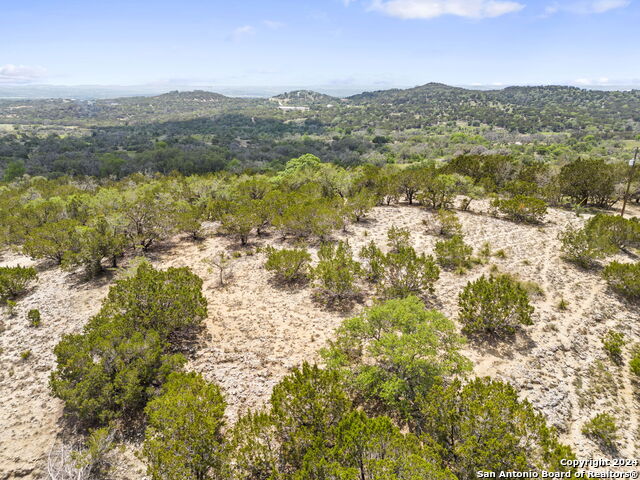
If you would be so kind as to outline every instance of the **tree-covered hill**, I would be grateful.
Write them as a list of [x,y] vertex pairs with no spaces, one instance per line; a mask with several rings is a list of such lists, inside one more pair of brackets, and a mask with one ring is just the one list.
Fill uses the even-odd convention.
[[[266,117],[287,120],[314,121],[350,129],[376,127],[400,130],[461,121],[475,126],[486,125],[523,133],[554,132],[600,132],[613,136],[626,137],[640,131],[640,90],[624,91],[599,91],[560,86],[516,87],[487,91],[466,89],[433,83],[408,89],[395,89],[364,93],[341,99],[306,90],[284,93],[271,99],[257,98],[235,98],[205,91],[175,92],[149,97],[133,97],[108,100],[54,100],[0,101],[0,123],[22,124],[101,125],[123,125],[175,120],[184,120],[230,113],[241,113],[250,117]],[[283,106],[310,107],[305,110],[282,111]]]

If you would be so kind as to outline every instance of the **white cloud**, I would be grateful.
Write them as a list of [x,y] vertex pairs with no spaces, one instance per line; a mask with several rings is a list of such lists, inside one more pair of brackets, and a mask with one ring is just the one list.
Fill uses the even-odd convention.
[[27,83],[35,81],[46,76],[47,72],[43,67],[20,65],[9,64],[0,66],[0,83]]
[[281,22],[270,20],[264,20],[263,22],[265,26],[269,28],[274,30],[282,28],[286,25],[285,24]]
[[429,19],[445,15],[451,15],[477,19],[497,17],[502,15],[519,11],[523,9],[526,5],[513,1],[487,0],[374,0],[371,6],[372,9],[380,11],[388,15],[405,19]]
[[614,9],[627,7],[632,2],[629,0],[593,0],[589,1],[582,1],[566,2],[561,4],[557,3],[548,6],[545,11],[549,15],[561,12],[566,12],[585,15],[590,14],[598,14],[607,12]]
[[255,35],[255,28],[250,25],[245,25],[239,27],[234,30],[230,36],[231,40],[235,41],[239,41],[243,39]]
[[601,86],[610,85],[610,80],[606,77],[601,77],[599,78],[579,78],[574,81],[575,84],[585,86]]

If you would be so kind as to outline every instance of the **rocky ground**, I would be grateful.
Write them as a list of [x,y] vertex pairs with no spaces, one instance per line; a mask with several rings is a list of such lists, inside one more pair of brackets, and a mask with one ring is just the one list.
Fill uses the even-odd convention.
[[[597,272],[585,272],[561,260],[557,235],[568,223],[581,224],[587,216],[579,218],[572,212],[551,209],[543,226],[521,225],[487,215],[485,203],[473,203],[474,212],[458,212],[467,242],[478,250],[487,241],[494,252],[505,252],[461,275],[443,271],[430,305],[455,319],[457,314],[457,295],[467,282],[496,269],[540,285],[541,293],[531,298],[536,309],[534,325],[503,341],[471,342],[464,349],[475,364],[474,375],[491,375],[511,382],[560,430],[564,441],[573,445],[578,458],[636,457],[640,454],[639,387],[631,381],[627,366],[617,367],[607,358],[600,339],[609,328],[624,332],[630,341],[640,342],[640,309],[620,299],[609,291]],[[263,406],[273,387],[295,364],[317,358],[317,353],[343,319],[356,313],[364,305],[357,305],[352,312],[342,313],[324,309],[312,300],[312,286],[291,290],[275,286],[263,266],[265,257],[255,249],[270,244],[283,247],[284,241],[275,235],[256,239],[246,248],[238,248],[230,239],[213,234],[214,225],[208,237],[200,242],[176,238],[151,253],[150,260],[156,267],[187,266],[204,279],[204,292],[209,304],[209,315],[201,344],[188,365],[222,386],[229,405],[227,414],[231,423],[244,410]],[[64,333],[77,332],[97,310],[117,274],[86,282],[80,272],[71,273],[40,263],[38,284],[19,302],[14,317],[3,311],[0,323],[0,480],[18,478],[45,478],[46,455],[63,430],[61,402],[49,395],[48,378],[54,364],[53,348]],[[380,246],[386,245],[386,231],[391,225],[410,228],[415,249],[431,254],[437,238],[430,229],[435,216],[419,207],[395,206],[375,208],[367,221],[352,225],[335,237],[348,239],[355,253],[373,238]],[[605,452],[581,434],[582,423],[603,410],[617,415],[622,430],[618,452]],[[222,287],[210,259],[223,250],[233,257],[228,283]],[[123,457],[123,478],[143,478],[143,467],[134,457],[135,446],[130,444]],[[0,258],[0,265],[32,265],[30,259],[7,251]],[[34,307],[42,313],[42,327],[30,328],[25,314]],[[557,308],[561,299],[567,302],[568,310]],[[640,212],[634,205],[631,213],[639,216]],[[619,255],[621,262],[631,258]]]

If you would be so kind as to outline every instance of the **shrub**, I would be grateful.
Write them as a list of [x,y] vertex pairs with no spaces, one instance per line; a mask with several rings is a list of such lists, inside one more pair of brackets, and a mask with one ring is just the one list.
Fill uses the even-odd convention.
[[594,238],[584,229],[580,229],[570,226],[558,235],[561,243],[561,251],[565,259],[584,268],[591,268],[597,259],[605,256],[606,252],[601,242]]
[[305,249],[284,249],[278,250],[272,247],[268,247],[266,251],[267,255],[267,260],[265,264],[266,269],[273,272],[278,280],[284,283],[293,283],[305,281],[309,277],[311,256]]
[[361,267],[359,263],[352,258],[352,252],[348,243],[341,241],[336,245],[328,243],[323,243],[318,251],[319,262],[315,269],[313,269],[313,276],[318,280],[321,291],[323,295],[331,300],[343,300],[354,296],[359,293],[356,286],[356,282],[361,273]]
[[600,413],[595,416],[584,424],[582,428],[582,433],[586,436],[608,448],[614,448],[618,438],[618,427],[614,416],[607,413]]
[[538,198],[521,195],[517,195],[512,198],[506,199],[494,199],[491,204],[492,207],[497,209],[508,218],[516,222],[537,223],[541,222],[546,214],[547,210],[547,203]]
[[631,354],[631,358],[629,362],[630,369],[631,373],[637,377],[640,377],[640,347],[636,346],[633,350]]
[[16,267],[0,267],[0,303],[4,303],[20,295],[26,291],[30,283],[37,278],[36,270],[32,267],[24,267],[18,266]]
[[169,374],[182,366],[186,359],[181,354],[172,353],[181,348],[180,333],[191,327],[197,326],[206,315],[206,302],[201,291],[202,281],[186,268],[171,268],[166,271],[158,271],[143,262],[133,276],[118,281],[111,288],[99,313],[88,322],[82,334],[65,335],[54,349],[58,368],[51,374],[50,385],[55,396],[64,400],[66,410],[86,425],[104,424],[116,418],[132,418],[139,414],[157,386],[162,385]]
[[[145,409],[148,420],[143,449],[144,456],[148,459],[147,474],[154,480],[198,480],[217,477],[224,465],[221,429],[224,423],[225,402],[217,385],[208,383],[197,373],[173,372],[168,378],[162,389],[162,393],[148,403]],[[216,476],[210,476],[214,471]]]
[[439,226],[438,233],[443,236],[450,237],[462,234],[462,226],[459,221],[455,213],[448,210],[440,209],[437,213],[437,221]]
[[526,291],[518,282],[507,276],[502,275],[487,278],[483,275],[477,281],[468,283],[459,296],[460,320],[464,324],[463,331],[469,334],[478,332],[501,333],[513,334],[517,325],[532,325],[531,315],[535,309],[529,304],[529,299]]
[[626,343],[623,333],[614,331],[610,329],[602,339],[603,346],[607,354],[614,363],[618,365],[622,364],[623,359],[622,356],[622,349]]
[[374,241],[370,241],[370,243],[363,247],[360,252],[360,257],[365,260],[364,273],[367,280],[373,283],[380,281],[384,274],[384,265],[385,257],[381,250],[377,246]]
[[411,246],[411,238],[409,230],[406,228],[402,228],[393,226],[387,230],[387,244],[391,251],[396,253],[405,248]]
[[40,326],[41,322],[41,315],[39,310],[37,309],[30,309],[27,315],[27,319],[28,319],[31,326],[36,327]]
[[465,243],[463,239],[460,235],[455,235],[450,239],[436,242],[435,247],[436,258],[439,265],[445,268],[465,269],[472,265],[472,258],[473,248]]
[[31,350],[24,350],[26,351],[22,351],[20,355],[22,360],[26,361],[27,360],[32,356],[32,354]]
[[424,254],[418,255],[413,247],[404,247],[396,252],[390,252],[383,257],[383,271],[382,278],[378,285],[378,294],[385,299],[402,298],[412,295],[420,296],[434,291],[434,285],[440,276],[440,271],[433,258]]
[[588,221],[585,226],[585,230],[589,236],[602,242],[604,247],[609,247],[608,250],[614,254],[616,249],[624,249],[640,245],[640,222],[636,219],[626,219],[617,215],[611,215],[597,214]]
[[603,271],[603,275],[609,285],[612,289],[630,300],[640,300],[640,261],[634,264],[628,263],[611,262]]

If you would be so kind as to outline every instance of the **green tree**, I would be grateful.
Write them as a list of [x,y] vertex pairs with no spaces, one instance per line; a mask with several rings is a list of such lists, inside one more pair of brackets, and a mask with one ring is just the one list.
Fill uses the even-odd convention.
[[576,458],[570,448],[560,443],[556,432],[547,426],[544,417],[535,411],[528,401],[520,401],[517,392],[511,385],[486,378],[477,378],[465,384],[457,379],[449,384],[435,385],[419,402],[419,411],[413,429],[430,443],[435,444],[445,463],[449,465],[457,477],[462,480],[476,479],[476,471],[525,471],[532,470],[565,471],[569,469],[560,464],[560,460]]
[[25,239],[22,249],[25,254],[35,259],[47,259],[52,260],[58,264],[61,264],[66,254],[71,253],[75,247],[73,239],[76,229],[80,225],[77,221],[70,219],[65,219],[59,221],[45,224],[29,230]]
[[509,334],[514,333],[517,325],[532,325],[531,315],[535,309],[529,303],[528,295],[525,289],[516,281],[506,275],[486,278],[484,275],[474,282],[469,282],[459,296],[459,320],[464,325],[463,332],[470,334],[479,332],[498,333],[504,333]]
[[457,333],[454,323],[435,310],[426,310],[424,304],[417,297],[409,297],[399,300],[391,300],[367,309],[360,315],[344,321],[330,347],[322,352],[329,368],[336,370],[345,380],[357,403],[364,405],[367,411],[375,413],[383,412],[391,416],[407,419],[414,415],[415,403],[420,395],[425,395],[440,377],[461,374],[471,369],[471,364],[459,351],[464,342],[463,338]]
[[601,206],[608,206],[615,201],[614,195],[616,180],[615,170],[613,166],[606,163],[603,159],[591,158],[579,158],[562,167],[559,177],[560,189],[564,195],[571,197],[574,202],[578,204],[584,204],[591,203]]
[[225,402],[218,386],[207,382],[197,373],[175,372],[169,375],[160,395],[149,402],[145,409],[148,420],[143,449],[143,453],[148,460],[147,473],[153,480],[200,480],[229,478],[224,475],[225,459],[223,447],[223,438],[221,430],[224,424]]

